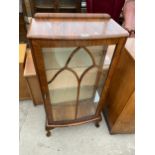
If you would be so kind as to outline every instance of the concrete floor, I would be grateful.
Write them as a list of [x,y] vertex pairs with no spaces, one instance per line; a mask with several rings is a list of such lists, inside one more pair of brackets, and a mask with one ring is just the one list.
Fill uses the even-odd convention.
[[20,155],[134,155],[135,150],[134,141],[134,134],[128,135],[110,135],[109,133],[104,118],[102,121],[99,128],[96,128],[93,123],[86,124],[78,126],[59,128],[53,129],[51,138],[46,137],[46,133],[44,128],[45,124],[45,114],[43,106],[38,106],[34,107],[31,101],[21,101],[19,106],[20,120],[19,119],[20,127]]

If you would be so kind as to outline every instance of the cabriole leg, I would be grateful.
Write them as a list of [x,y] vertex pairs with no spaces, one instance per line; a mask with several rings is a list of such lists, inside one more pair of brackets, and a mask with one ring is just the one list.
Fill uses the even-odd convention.
[[101,121],[97,121],[96,123],[95,121],[95,125],[97,128],[101,126],[100,125],[99,122]]
[[51,136],[51,131],[49,130],[47,130],[46,136],[49,137]]

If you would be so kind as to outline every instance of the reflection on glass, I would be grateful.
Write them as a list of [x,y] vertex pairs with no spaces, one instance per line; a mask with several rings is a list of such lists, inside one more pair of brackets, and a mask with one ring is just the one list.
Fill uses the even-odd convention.
[[[75,119],[75,110],[77,94],[77,80],[75,76],[72,72],[67,70],[63,70],[63,71],[59,73],[55,79],[48,85],[50,95],[50,99],[52,104],[53,114],[53,118],[58,121],[63,119],[64,120],[70,120]],[[53,78],[57,71],[55,70],[51,70],[46,72],[47,78],[49,82],[52,78]]]
[[85,116],[94,115],[96,110],[96,105],[94,103],[94,98],[96,91],[95,87],[96,81],[98,70],[98,68],[94,67],[95,68],[91,68],[88,72],[85,72],[85,75],[84,75],[82,80],[80,84],[80,91],[79,96],[78,111],[77,118],[80,118]]
[[91,66],[93,64],[92,61],[92,60],[88,53],[82,48],[81,48],[75,52],[68,64],[68,67],[74,68],[77,67],[75,68],[83,67],[85,69],[87,67]]
[[107,50],[103,64],[102,70],[103,69],[99,80],[99,84],[98,89],[97,89],[100,96],[101,96],[101,93],[106,79],[109,69],[112,58],[114,53],[115,47],[115,45],[111,45],[107,47]]
[[59,69],[65,66],[65,64],[68,58],[72,52],[75,48],[44,48],[42,49],[44,58],[45,69],[47,70],[54,69]]

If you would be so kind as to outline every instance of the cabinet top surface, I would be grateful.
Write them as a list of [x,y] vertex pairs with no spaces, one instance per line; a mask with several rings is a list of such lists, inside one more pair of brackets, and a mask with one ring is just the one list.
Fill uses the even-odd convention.
[[36,13],[35,18],[32,19],[30,27],[28,32],[27,37],[31,39],[63,39],[67,40],[72,39],[78,40],[93,39],[103,39],[107,38],[108,39],[110,38],[127,37],[129,33],[120,26],[112,19],[105,14],[67,14],[51,13],[49,14],[45,13],[43,14],[37,14]]

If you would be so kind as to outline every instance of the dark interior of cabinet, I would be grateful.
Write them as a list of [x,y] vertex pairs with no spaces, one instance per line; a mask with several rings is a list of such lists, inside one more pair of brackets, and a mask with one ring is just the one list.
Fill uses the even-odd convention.
[[26,35],[27,31],[26,33],[26,27],[24,19],[24,17],[23,13],[19,13],[19,43],[26,43],[27,41]]
[[61,13],[66,12],[81,12],[81,0],[43,0],[45,1],[41,0],[31,0],[31,5],[33,8],[35,13],[36,12],[63,12]]

